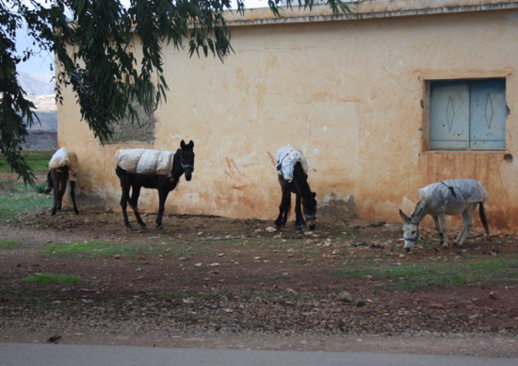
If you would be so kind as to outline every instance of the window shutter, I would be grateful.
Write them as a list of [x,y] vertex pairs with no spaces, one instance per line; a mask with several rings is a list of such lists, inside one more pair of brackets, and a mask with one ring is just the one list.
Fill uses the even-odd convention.
[[474,81],[471,85],[470,116],[470,133],[471,139],[470,147],[477,149],[505,149],[505,126],[506,112],[505,89],[505,80],[501,79],[492,79],[494,80]]
[[431,82],[431,89],[430,129],[430,147],[438,149],[465,149],[469,148],[469,81],[446,81],[444,82]]

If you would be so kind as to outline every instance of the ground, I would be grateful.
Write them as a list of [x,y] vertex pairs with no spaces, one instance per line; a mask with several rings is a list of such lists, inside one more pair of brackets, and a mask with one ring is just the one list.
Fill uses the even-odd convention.
[[[416,286],[411,270],[432,263],[463,263],[479,259],[516,258],[516,237],[495,233],[487,239],[474,229],[463,248],[441,248],[433,231],[422,229],[422,243],[409,255],[402,250],[401,225],[355,221],[320,221],[315,231],[297,235],[292,221],[280,231],[273,230],[273,221],[229,219],[220,217],[165,215],[163,231],[154,230],[155,214],[143,215],[149,228],[139,229],[132,215],[133,230],[125,230],[121,213],[81,207],[79,216],[66,207],[53,217],[46,208],[35,212],[21,212],[17,220],[1,223],[1,240],[21,243],[0,249],[0,315],[1,341],[119,344],[173,347],[279,349],[302,350],[411,352],[486,356],[518,356],[518,292],[516,288],[516,262],[498,279],[475,279],[473,283],[449,285],[442,280],[454,278],[448,272],[432,274],[433,280],[443,281],[437,286]],[[83,282],[39,284],[20,281],[36,274],[53,274],[79,277]],[[408,269],[399,276],[383,276],[359,271],[368,266],[375,268]],[[63,253],[72,243],[76,252]]]

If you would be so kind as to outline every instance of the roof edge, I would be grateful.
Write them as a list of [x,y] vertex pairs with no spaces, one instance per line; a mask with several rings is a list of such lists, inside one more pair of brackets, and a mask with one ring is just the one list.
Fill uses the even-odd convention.
[[418,16],[476,12],[518,9],[518,1],[490,0],[399,0],[393,1],[381,0],[361,0],[347,4],[353,13],[335,15],[327,5],[315,5],[312,10],[295,7],[291,8],[281,8],[281,17],[274,16],[269,8],[262,8],[246,10],[243,16],[234,12],[228,12],[225,17],[228,26],[248,26],[326,21],[348,21],[370,19],[378,19],[411,16]]

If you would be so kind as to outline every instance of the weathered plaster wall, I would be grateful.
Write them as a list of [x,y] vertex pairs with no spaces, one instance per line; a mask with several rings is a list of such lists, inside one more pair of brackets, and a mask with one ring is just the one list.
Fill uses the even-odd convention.
[[[274,163],[276,149],[289,143],[301,149],[307,156],[311,186],[321,201],[335,205],[327,212],[339,220],[342,206],[353,197],[357,216],[367,219],[399,221],[398,208],[411,211],[417,200],[417,189],[434,181],[453,178],[476,178],[483,182],[491,196],[488,208],[493,225],[508,231],[518,231],[518,211],[517,160],[510,162],[503,159],[505,153],[518,156],[517,126],[518,86],[515,76],[518,57],[518,10],[420,16],[391,17],[359,20],[308,22],[239,26],[232,29],[232,44],[235,52],[222,63],[216,58],[199,59],[170,48],[166,50],[166,76],[170,89],[167,102],[157,109],[154,145],[130,145],[175,151],[182,139],[195,141],[196,165],[192,182],[183,181],[168,199],[167,212],[222,215],[231,217],[275,219],[280,198]],[[510,112],[507,122],[506,152],[435,152],[423,150],[425,79],[481,78],[506,77],[507,101]],[[120,188],[115,172],[114,152],[122,145],[100,146],[93,138],[85,123],[79,121],[79,113],[71,95],[67,95],[67,102],[59,111],[59,144],[74,147],[83,165],[78,184],[84,196],[117,209],[120,196]],[[157,210],[157,193],[148,190],[139,203],[144,209]]]

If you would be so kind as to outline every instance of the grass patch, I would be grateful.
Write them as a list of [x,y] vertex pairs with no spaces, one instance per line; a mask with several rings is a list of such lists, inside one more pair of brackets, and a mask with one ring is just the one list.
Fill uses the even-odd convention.
[[60,256],[80,258],[91,258],[108,257],[116,255],[123,257],[135,257],[139,255],[161,254],[188,257],[193,254],[188,243],[183,243],[173,242],[162,244],[126,243],[119,243],[95,241],[96,242],[60,244],[48,244],[43,247],[43,254],[46,256]]
[[83,282],[82,278],[74,276],[59,275],[49,274],[40,274],[33,276],[22,279],[21,281],[25,283],[40,284],[69,284]]
[[117,255],[127,257],[131,257],[152,252],[151,247],[145,244],[137,243],[130,243],[124,244],[108,242],[89,242],[87,243],[53,244],[45,245],[43,249],[45,256],[62,256],[84,258],[88,258],[107,257]]
[[20,214],[28,213],[32,213],[41,208],[50,207],[54,199],[50,196],[27,191],[24,193],[20,193],[0,194],[0,219],[5,220],[12,220],[18,218]]
[[11,240],[7,240],[3,241],[0,241],[0,249],[11,249],[21,245],[21,243],[17,241]]
[[351,263],[349,267],[345,269],[331,272],[331,274],[343,277],[361,277],[372,276],[373,280],[383,279],[389,282],[386,286],[391,289],[403,290],[416,289],[446,288],[469,285],[490,284],[518,278],[518,258],[496,258],[480,260],[480,258],[476,261],[466,259],[441,262],[432,261],[421,263],[406,263],[374,264],[367,266],[362,262]]
[[[36,172],[42,172],[48,170],[48,164],[51,158],[55,151],[28,151],[26,150],[21,153],[30,167]],[[9,165],[6,161],[5,157],[2,154],[0,157],[0,173],[12,173]]]

